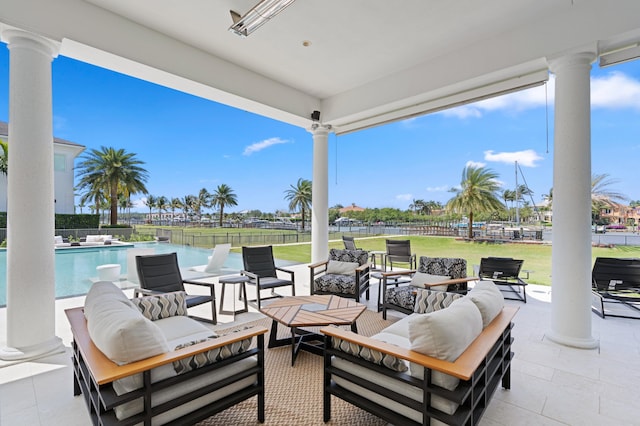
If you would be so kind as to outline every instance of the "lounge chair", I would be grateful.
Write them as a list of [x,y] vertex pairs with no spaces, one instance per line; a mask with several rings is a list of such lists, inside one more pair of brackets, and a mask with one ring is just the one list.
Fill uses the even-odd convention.
[[384,258],[384,270],[387,271],[387,263],[389,266],[389,270],[393,270],[393,263],[399,263],[406,264],[409,269],[416,269],[416,255],[411,253],[410,240],[396,240],[386,239],[386,254]]
[[640,315],[633,316],[609,309],[605,310],[605,303],[624,305],[634,311],[640,311],[640,259],[636,258],[613,258],[597,257],[592,270],[592,286],[595,303],[592,306],[592,310],[597,314],[603,318],[607,316],[636,319],[640,319]]
[[[520,260],[511,258],[493,257],[482,258],[479,268],[478,275],[479,279],[488,279],[493,281],[500,288],[503,293],[506,293],[505,299],[522,301],[526,304],[526,289],[527,283],[520,278],[519,276],[524,260]],[[514,297],[506,297],[511,295]]]
[[343,243],[345,247],[346,250],[360,250],[356,247],[354,237],[342,236]]
[[[260,309],[261,307],[261,300],[264,300],[282,296],[275,293],[275,288],[291,286],[291,295],[295,297],[295,277],[294,272],[286,269],[275,266],[272,248],[272,246],[260,246],[256,247],[242,247],[244,270],[240,273],[250,278],[247,284],[256,286],[256,299],[248,301]],[[261,291],[266,289],[271,289],[271,296],[267,297],[261,297]],[[277,272],[289,274],[289,279],[279,278]]]
[[140,288],[134,289],[134,297],[141,295],[150,295],[180,291],[185,291],[185,284],[190,284],[208,287],[210,291],[210,295],[191,295],[187,294],[186,300],[187,308],[211,302],[212,319],[191,316],[195,319],[215,324],[217,323],[217,317],[216,313],[214,284],[189,280],[183,280],[180,271],[178,264],[177,253],[173,253],[149,255],[145,256],[136,256],[136,260],[138,275],[140,282]]
[[225,262],[228,256],[229,252],[231,248],[231,244],[219,244],[215,246],[213,251],[212,256],[210,256],[206,265],[200,265],[189,268],[189,270],[199,272],[204,272],[209,274],[216,275],[221,274]]

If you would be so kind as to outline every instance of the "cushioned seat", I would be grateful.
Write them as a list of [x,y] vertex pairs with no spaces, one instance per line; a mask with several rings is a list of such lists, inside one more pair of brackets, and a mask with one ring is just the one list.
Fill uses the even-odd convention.
[[309,266],[310,270],[311,294],[332,294],[344,297],[353,298],[358,302],[362,294],[366,292],[366,298],[369,299],[369,276],[370,268],[368,262],[369,255],[367,251],[361,250],[347,250],[331,249],[329,253],[329,257],[327,261],[314,264]]
[[[419,260],[419,266],[417,271],[401,271],[390,273],[383,273],[383,285],[382,293],[384,297],[382,305],[383,316],[386,320],[386,309],[393,309],[407,314],[413,312],[416,299],[416,287],[428,287],[434,290],[453,292],[463,294],[467,292],[467,263],[465,259],[459,258],[440,258],[421,256]],[[393,277],[405,275],[411,278],[411,285],[397,286],[395,282],[390,282],[386,279],[391,273]],[[437,286],[441,282],[446,282],[441,286]]]

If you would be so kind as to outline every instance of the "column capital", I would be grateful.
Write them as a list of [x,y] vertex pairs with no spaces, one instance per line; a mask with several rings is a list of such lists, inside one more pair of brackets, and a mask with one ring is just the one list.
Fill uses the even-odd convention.
[[52,59],[57,57],[59,52],[60,47],[59,44],[41,36],[26,31],[15,29],[7,29],[1,33],[2,38],[8,45],[9,50],[15,47],[27,49],[50,56]]
[[314,123],[311,127],[307,129],[308,131],[314,135],[328,135],[332,129],[332,126],[318,123]]
[[585,51],[583,52],[579,52],[567,54],[565,55],[547,59],[550,71],[555,74],[565,69],[580,68],[585,66],[590,68],[592,63],[596,60],[596,52]]

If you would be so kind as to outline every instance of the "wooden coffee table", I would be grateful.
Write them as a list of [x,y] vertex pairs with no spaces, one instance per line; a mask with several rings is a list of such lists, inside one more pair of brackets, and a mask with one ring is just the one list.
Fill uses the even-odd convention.
[[[298,353],[301,349],[314,353],[322,355],[323,349],[322,343],[323,339],[322,335],[301,328],[306,327],[316,327],[330,325],[350,325],[352,332],[357,332],[356,319],[366,310],[366,306],[353,300],[331,295],[312,295],[310,296],[290,296],[277,299],[261,308],[261,312],[273,320],[268,344],[269,348],[291,345],[291,362],[293,367]],[[277,333],[278,323],[290,328],[291,334],[289,338],[277,339]]]

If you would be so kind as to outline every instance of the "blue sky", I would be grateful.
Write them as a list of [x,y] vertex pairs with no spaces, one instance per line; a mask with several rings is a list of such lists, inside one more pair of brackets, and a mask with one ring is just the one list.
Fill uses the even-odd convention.
[[[238,205],[229,211],[256,209],[266,212],[288,211],[283,193],[300,178],[312,179],[312,136],[306,130],[62,57],[53,60],[53,107],[55,136],[92,148],[107,147],[122,148],[137,155],[149,172],[148,191],[155,196],[184,197],[206,187],[211,193],[221,182],[229,185],[238,196]],[[444,203],[452,197],[448,189],[459,184],[463,168],[470,163],[486,166],[497,172],[506,190],[515,187],[515,160],[520,164],[526,182],[533,191],[533,201],[539,203],[552,186],[553,152],[553,77],[547,85],[434,114],[394,123],[346,135],[329,137],[329,206],[354,204],[364,207],[390,207],[407,209],[413,199],[432,200]],[[640,199],[639,179],[637,170],[640,153],[640,60],[604,69],[594,64],[592,72],[592,171],[597,174],[606,173],[617,181],[611,188],[634,200]],[[0,42],[0,120],[8,122],[8,48]],[[134,196],[142,212],[147,211],[138,196]],[[548,108],[549,127],[547,140],[546,113]]]

